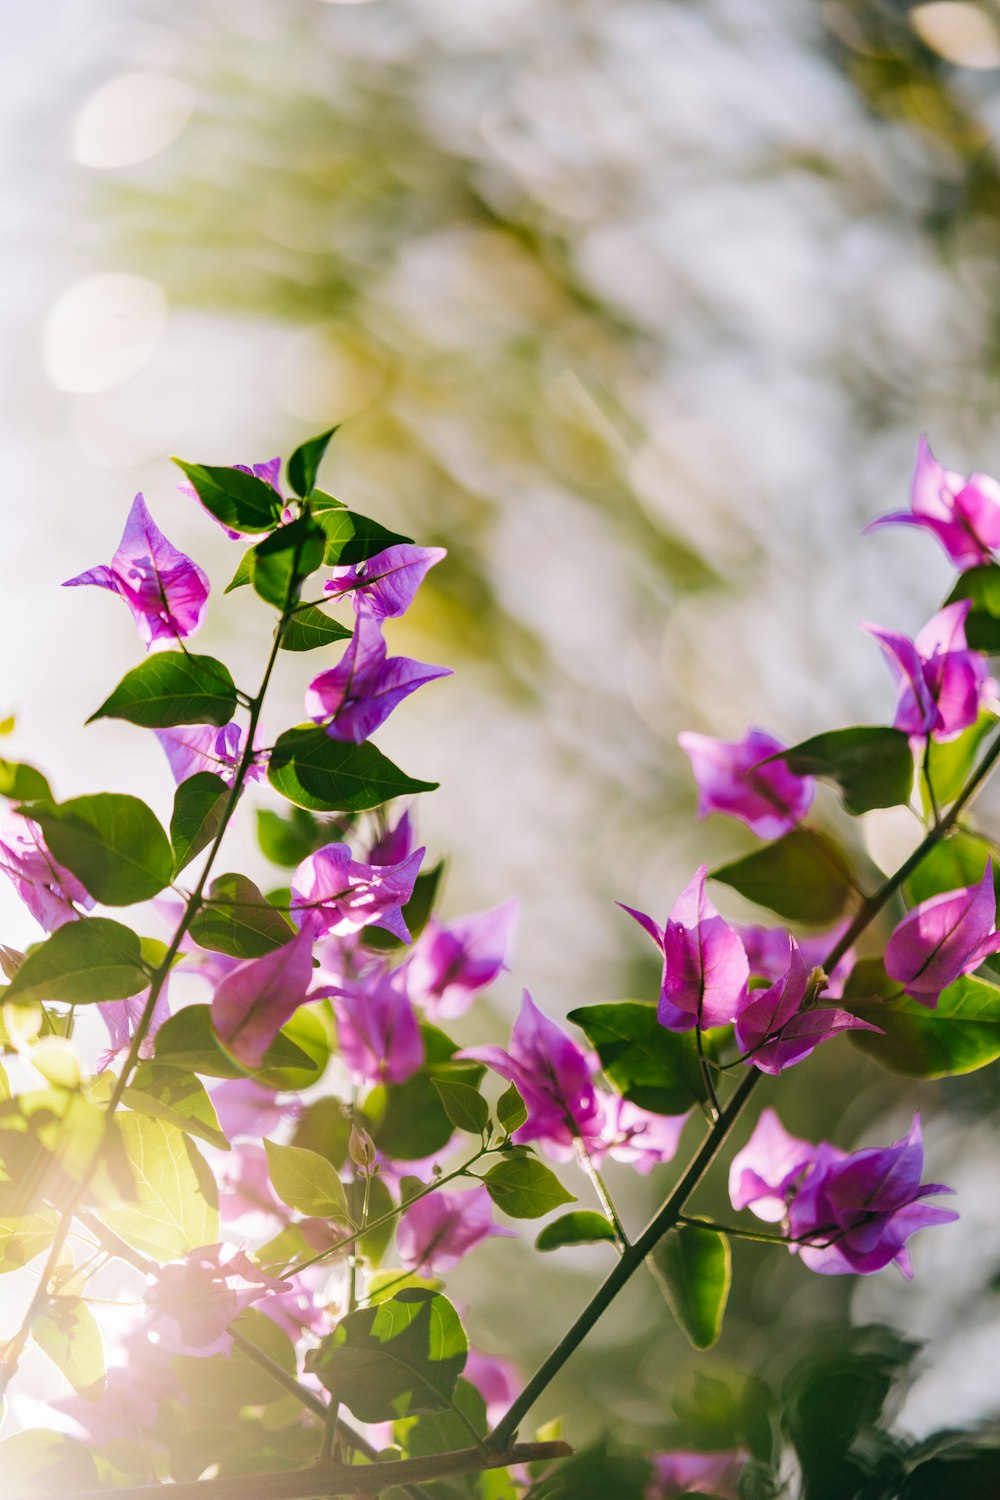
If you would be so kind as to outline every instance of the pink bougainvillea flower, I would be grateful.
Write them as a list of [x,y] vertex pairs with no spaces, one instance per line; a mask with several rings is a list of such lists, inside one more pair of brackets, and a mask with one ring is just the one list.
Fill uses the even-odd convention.
[[956,1212],[925,1205],[922,1198],[952,1191],[941,1184],[920,1184],[924,1156],[918,1114],[905,1138],[886,1148],[869,1148],[847,1155],[821,1143],[814,1162],[792,1198],[788,1213],[788,1229],[792,1240],[816,1242],[791,1246],[809,1268],[822,1274],[871,1274],[894,1262],[908,1280],[914,1275],[905,1242],[910,1235],[923,1228],[955,1221],[959,1216]]
[[507,967],[506,959],[518,907],[515,897],[488,911],[471,914],[443,925],[431,917],[416,943],[406,965],[406,983],[408,992],[432,1018],[453,1019],[466,1011],[475,993],[489,984]]
[[399,863],[370,865],[352,860],[349,845],[332,842],[306,858],[296,869],[291,880],[291,914],[315,939],[329,934],[340,937],[359,932],[369,924],[383,928],[406,943],[411,941],[401,909],[410,899],[425,849],[415,850]]
[[312,940],[308,929],[303,929],[288,942],[264,956],[239,963],[216,987],[211,1006],[212,1020],[217,1037],[237,1061],[250,1068],[259,1067],[266,1051],[282,1026],[305,1001],[313,976],[311,953]]
[[387,648],[381,632],[381,622],[370,614],[362,613],[357,616],[354,632],[339,663],[315,678],[306,690],[306,713],[333,738],[361,744],[383,723],[400,701],[429,681],[451,674],[451,669],[425,664],[406,657],[387,657]]
[[619,903],[660,946],[664,961],[658,1019],[668,1030],[683,1031],[699,1026],[704,1029],[731,1024],[743,1004],[750,968],[742,941],[704,894],[707,867],[703,865],[676,901],[664,930],[645,914]]
[[864,529],[868,532],[888,525],[903,524],[925,529],[935,536],[952,562],[962,571],[990,562],[994,550],[1000,543],[1000,484],[987,474],[973,473],[965,480],[957,473],[947,470],[935,459],[925,436],[920,436],[910,498],[911,511],[894,513],[875,519]]
[[734,1209],[748,1208],[765,1222],[778,1222],[785,1217],[789,1199],[805,1172],[815,1161],[818,1149],[806,1141],[787,1134],[773,1108],[763,1110],[747,1145],[732,1160],[729,1176],[729,1193]]
[[444,548],[425,548],[409,544],[399,544],[390,547],[374,556],[354,565],[333,568],[331,578],[325,585],[326,591],[339,597],[350,592],[354,609],[379,619],[401,616],[406,612],[427,572],[447,555]]
[[513,1134],[517,1143],[537,1140],[553,1155],[564,1158],[571,1155],[577,1137],[589,1145],[599,1143],[605,1123],[603,1103],[593,1085],[591,1061],[562,1029],[540,1012],[525,989],[521,1008],[511,1033],[510,1051],[490,1045],[463,1050],[455,1056],[481,1061],[516,1085],[528,1110],[527,1122]]
[[[97,1008],[109,1032],[110,1046],[99,1053],[96,1066],[98,1074],[120,1058],[127,1056],[131,1043],[148,1001],[148,990],[140,995],[119,1001],[99,1002]],[[167,983],[165,980],[156,999],[150,1024],[138,1052],[139,1059],[147,1059],[154,1054],[156,1033],[171,1014],[167,994]]]
[[[784,975],[788,967],[790,934],[788,929],[738,925],[735,929],[743,942],[748,958],[751,975],[774,982]],[[846,921],[826,933],[795,938],[803,961],[809,969],[819,967],[847,928]],[[840,998],[856,957],[852,947],[841,957],[828,977],[824,990],[825,996],[832,999]]]
[[[280,498],[282,498],[279,482],[281,461],[279,456],[267,461],[249,466],[241,463],[229,466],[247,474],[251,474],[271,487]],[[197,491],[190,482],[185,481],[177,485],[178,491],[202,503]],[[231,539],[241,540],[245,534],[222,523],[213,514],[212,519],[216,521]],[[282,513],[282,521],[288,521],[293,518],[290,508],[286,506]]]
[[425,1276],[444,1274],[454,1269],[468,1252],[488,1238],[495,1236],[512,1236],[513,1232],[495,1225],[492,1220],[491,1201],[485,1186],[466,1191],[436,1191],[414,1202],[401,1216],[397,1230],[397,1247],[401,1266]]
[[95,901],[72,873],[57,863],[47,847],[40,827],[33,820],[8,808],[0,809],[0,870],[12,883],[20,898],[31,914],[45,930],[50,932],[79,916],[75,906],[91,909]]
[[412,818],[406,810],[392,828],[386,827],[372,845],[367,856],[367,863],[371,865],[391,865],[401,863],[413,850],[415,841]]
[[972,603],[967,598],[945,607],[921,630],[913,642],[903,635],[863,623],[861,627],[870,633],[881,646],[900,688],[893,726],[915,737],[949,738],[974,724],[985,701],[996,695],[996,684],[988,678],[985,658],[966,647],[965,622]]
[[218,1243],[190,1251],[182,1261],[171,1263],[151,1273],[151,1284],[145,1296],[151,1315],[149,1330],[155,1333],[158,1345],[173,1352],[204,1356],[228,1352],[233,1340],[227,1330],[239,1313],[268,1294],[287,1291],[286,1283],[261,1271],[242,1251]]
[[747,1053],[746,1063],[770,1074],[777,1074],[810,1054],[819,1043],[849,1029],[881,1030],[841,1009],[809,1005],[802,1009],[810,987],[811,974],[794,939],[788,936],[786,948],[787,966],[783,975],[768,988],[751,992],[736,1018],[735,1033],[741,1052]]
[[606,1152],[615,1160],[630,1165],[644,1176],[655,1166],[673,1160],[683,1131],[691,1111],[675,1116],[664,1116],[647,1111],[617,1096],[604,1094],[603,1099],[605,1107],[605,1125],[600,1142],[587,1146],[595,1159]]
[[672,1452],[653,1456],[654,1477],[646,1493],[646,1500],[675,1500],[689,1494],[712,1496],[714,1500],[737,1500],[739,1476],[746,1462],[745,1454],[737,1451],[707,1453],[678,1450]]
[[813,800],[815,785],[814,777],[794,775],[782,760],[761,764],[787,747],[765,732],[750,728],[740,742],[729,742],[690,732],[678,735],[678,742],[690,759],[698,790],[698,814],[702,819],[714,812],[724,813],[741,821],[762,838],[775,839],[792,830],[806,814]]
[[301,1111],[301,1103],[295,1096],[280,1105],[277,1101],[277,1091],[262,1086],[251,1078],[225,1080],[211,1091],[211,1100],[223,1132],[231,1142],[242,1136],[255,1137],[259,1140],[268,1135],[284,1120],[295,1120]]
[[1000,935],[996,931],[996,901],[991,860],[987,860],[982,881],[975,885],[936,895],[919,904],[904,917],[889,939],[884,960],[886,971],[913,999],[930,1008],[935,1007],[941,992],[961,976],[975,970],[989,954],[1000,951]]
[[[175,780],[178,784],[199,772],[212,772],[231,785],[242,758],[246,743],[246,730],[233,722],[220,728],[209,725],[178,726],[153,731],[166,755]],[[255,754],[246,773],[245,782],[260,781],[266,774],[267,753],[261,748],[259,731],[255,736]]]
[[140,636],[148,647],[162,643],[168,645],[193,633],[201,623],[210,590],[208,577],[192,560],[173,546],[155,526],[141,494],[136,495],[118,548],[109,565],[100,565],[67,581],[63,586],[93,585],[110,590],[122,597],[133,614]]
[[225,1155],[217,1165],[220,1217],[225,1222],[241,1221],[240,1234],[264,1238],[275,1235],[290,1219],[289,1211],[277,1197],[271,1183],[266,1153],[263,1146],[253,1142],[241,1142]]
[[488,1425],[494,1428],[522,1388],[523,1380],[518,1368],[510,1361],[470,1347],[462,1377],[473,1385],[485,1401]]
[[344,1062],[352,1073],[373,1083],[402,1083],[421,1067],[425,1056],[424,1043],[413,1007],[405,991],[400,974],[381,971],[367,975],[364,979],[322,988],[316,991],[317,996],[332,996],[337,1021],[339,1049]]

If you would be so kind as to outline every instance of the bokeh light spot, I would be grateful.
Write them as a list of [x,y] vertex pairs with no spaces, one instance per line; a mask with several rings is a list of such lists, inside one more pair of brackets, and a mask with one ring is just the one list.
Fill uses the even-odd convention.
[[84,104],[74,126],[72,151],[74,159],[85,166],[106,170],[129,166],[148,159],[169,146],[181,133],[193,110],[195,94],[186,84],[165,74],[138,71],[122,74],[100,87]]
[[129,379],[151,359],[166,329],[167,301],[161,285],[142,277],[121,273],[109,273],[82,279],[62,294],[49,313],[44,334],[44,363],[49,376],[56,388],[77,393],[91,393],[109,389]]

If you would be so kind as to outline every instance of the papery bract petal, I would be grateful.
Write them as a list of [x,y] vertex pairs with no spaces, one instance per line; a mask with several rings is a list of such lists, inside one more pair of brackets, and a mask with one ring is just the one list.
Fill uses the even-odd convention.
[[807,1141],[788,1135],[773,1108],[762,1111],[749,1143],[732,1159],[729,1176],[729,1193],[734,1209],[750,1208],[758,1217],[768,1222],[777,1222],[785,1216],[789,1194],[796,1182],[815,1159],[816,1149]]
[[490,1198],[485,1186],[470,1190],[452,1192],[438,1190],[414,1202],[401,1216],[397,1230],[397,1246],[400,1262],[403,1266],[422,1275],[439,1275],[452,1271],[466,1254],[487,1238],[498,1235],[509,1236],[513,1233],[493,1224]]
[[713,812],[728,814],[743,822],[762,838],[775,839],[792,830],[805,815],[813,799],[815,784],[813,777],[795,775],[782,760],[761,764],[787,747],[765,732],[750,728],[740,742],[729,742],[690,732],[678,735],[678,742],[690,759],[699,794],[698,813],[703,818]]
[[424,1062],[425,1047],[414,1010],[398,975],[382,974],[368,977],[362,982],[333,986],[320,992],[332,994],[337,1023],[339,1048],[345,1064],[353,1073],[375,1084],[400,1084],[417,1072]]
[[897,512],[876,519],[864,528],[866,532],[897,523],[926,529],[935,536],[955,566],[963,571],[989,562],[994,548],[1000,545],[1000,486],[991,476],[975,473],[964,481],[961,475],[945,469],[934,457],[926,439],[923,435],[919,441],[911,494],[911,512]]
[[364,742],[403,699],[426,682],[451,674],[451,669],[429,665],[404,657],[387,658],[380,621],[369,613],[359,613],[354,632],[339,663],[314,679],[307,689],[305,703],[307,714],[317,723],[322,723],[330,737],[356,743]]
[[378,619],[401,616],[409,607],[426,573],[447,555],[444,548],[424,548],[409,544],[397,544],[353,566],[333,568],[331,579],[324,585],[327,592],[339,596],[350,593],[355,611],[368,613]]
[[516,899],[512,898],[487,912],[471,914],[443,925],[431,917],[418,939],[406,964],[406,983],[408,992],[432,1018],[451,1019],[464,1013],[476,992],[491,983],[506,967],[506,958],[518,906]]
[[904,917],[888,941],[884,959],[886,971],[913,999],[933,1009],[940,993],[958,978],[978,967],[989,953],[1000,950],[1000,936],[995,931],[996,908],[992,864],[988,859],[982,880],[976,885],[936,895],[921,903]]
[[663,935],[664,970],[658,1014],[661,1024],[672,1030],[687,1030],[699,1025],[705,1029],[730,1024],[740,1009],[749,975],[749,963],[739,936],[720,915],[705,895],[704,887],[707,870],[703,864],[676,901]]
[[425,851],[422,846],[397,864],[365,864],[352,860],[349,845],[333,842],[310,855],[295,870],[291,882],[291,913],[294,920],[309,928],[315,938],[326,935],[345,936],[361,931],[367,925],[379,926],[389,931],[406,943],[410,943],[410,935],[402,915],[402,908],[410,899]]
[[88,910],[94,906],[94,900],[75,876],[56,861],[45,843],[41,828],[31,818],[4,807],[0,812],[0,872],[7,876],[30,913],[46,931],[51,932],[79,916],[75,905]]
[[282,1026],[306,999],[313,974],[311,955],[312,939],[307,929],[303,929],[284,945],[263,956],[240,963],[216,988],[211,1007],[213,1025],[219,1039],[231,1054],[246,1067],[259,1067],[265,1052]]

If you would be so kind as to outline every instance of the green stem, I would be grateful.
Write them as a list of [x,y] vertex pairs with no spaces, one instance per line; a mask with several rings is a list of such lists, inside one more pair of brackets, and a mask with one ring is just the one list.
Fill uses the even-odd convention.
[[677,1214],[677,1224],[712,1230],[729,1238],[736,1238],[768,1243],[787,1245],[795,1242],[780,1234],[772,1234],[743,1227],[722,1224],[712,1221],[687,1216],[683,1214]]
[[[566,1363],[660,1239],[678,1223],[686,1203],[717,1156],[763,1075],[752,1070],[740,1083],[669,1196],[640,1237],[625,1252],[562,1339],[544,1361],[487,1439],[491,1448],[506,1446],[531,1407]],[[1000,755],[999,733],[949,812],[927,832],[920,845],[878,891],[863,901],[854,919],[822,963],[823,970],[830,971],[933,848],[944,839],[985,782]]]
[[481,1148],[473,1157],[449,1173],[436,1179],[422,1190],[375,1219],[365,1228],[357,1229],[328,1248],[305,1260],[287,1268],[279,1274],[281,1279],[288,1279],[311,1266],[336,1255],[352,1246],[370,1230],[374,1230],[394,1220],[412,1204],[429,1195],[447,1183],[467,1173],[472,1166],[488,1153],[489,1148]]
[[630,1242],[610,1193],[601,1173],[592,1159],[582,1139],[578,1136],[575,1143],[577,1159],[580,1166],[590,1180],[605,1213],[614,1228],[616,1245],[621,1254],[628,1249]]
[[695,1029],[696,1048],[703,1081],[711,1108],[710,1123],[714,1123],[719,1119],[720,1108],[704,1049],[702,1028],[699,1023]]

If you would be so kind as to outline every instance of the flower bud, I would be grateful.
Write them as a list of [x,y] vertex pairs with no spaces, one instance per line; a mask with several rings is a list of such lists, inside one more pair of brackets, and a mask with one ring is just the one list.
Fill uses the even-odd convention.
[[351,1159],[361,1170],[366,1171],[370,1170],[376,1159],[376,1148],[369,1134],[364,1128],[352,1122],[348,1148]]

